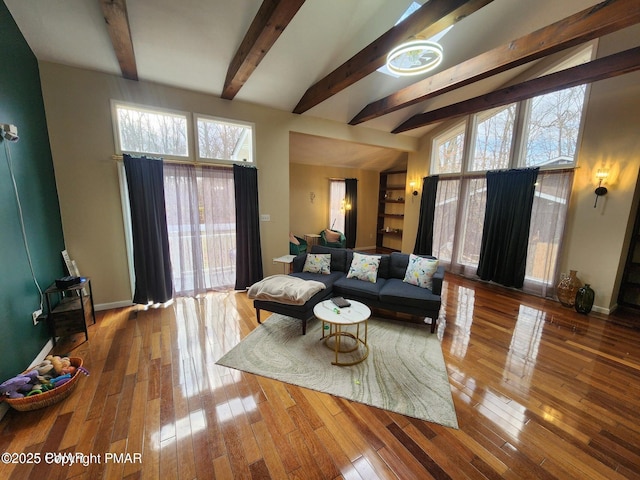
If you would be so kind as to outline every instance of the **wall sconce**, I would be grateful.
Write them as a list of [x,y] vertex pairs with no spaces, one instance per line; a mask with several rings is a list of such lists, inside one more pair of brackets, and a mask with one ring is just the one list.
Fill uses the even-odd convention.
[[598,178],[598,186],[595,190],[595,196],[596,194],[594,205],[595,209],[597,205],[598,198],[607,194],[608,192],[607,188],[602,186],[602,182],[607,178],[609,174],[608,170],[598,169],[596,175],[597,180]]
[[343,199],[341,203],[341,210],[345,211],[350,210],[352,209],[352,205],[349,203],[347,203],[346,199]]
[[[409,184],[410,190],[412,194],[414,197],[418,195],[418,192],[416,188],[416,183],[415,181],[411,181]],[[412,197],[412,202],[414,201]]]

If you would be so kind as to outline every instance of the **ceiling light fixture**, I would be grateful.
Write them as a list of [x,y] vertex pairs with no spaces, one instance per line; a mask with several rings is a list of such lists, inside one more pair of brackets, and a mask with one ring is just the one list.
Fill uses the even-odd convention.
[[406,76],[422,74],[434,69],[443,61],[443,50],[441,45],[435,42],[422,39],[413,39],[398,46],[391,50],[387,56],[386,67],[393,73],[397,75]]

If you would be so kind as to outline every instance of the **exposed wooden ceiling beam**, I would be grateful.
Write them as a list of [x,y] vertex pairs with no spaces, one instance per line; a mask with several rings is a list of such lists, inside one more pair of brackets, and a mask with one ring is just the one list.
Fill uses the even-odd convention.
[[636,0],[607,0],[599,4],[482,54],[407,87],[393,94],[369,104],[348,123],[355,125],[421,102],[425,100],[493,75],[582,43],[640,22],[640,2]]
[[389,30],[340,66],[308,89],[292,112],[300,114],[308,110],[372,73],[385,64],[387,53],[400,43],[418,34],[428,38],[436,34],[494,0],[430,0],[402,22]]
[[242,87],[304,3],[304,0],[264,0],[242,42],[230,64],[227,73],[221,98],[232,100]]
[[110,37],[121,71],[124,78],[138,81],[138,76],[137,69],[130,28],[127,13],[126,0],[100,0],[100,4]]
[[640,47],[631,49],[557,72],[507,87],[495,91],[490,93],[431,111],[415,115],[394,129],[391,133],[400,133],[435,123],[443,120],[471,114],[516,102],[555,91],[601,80],[640,70]]

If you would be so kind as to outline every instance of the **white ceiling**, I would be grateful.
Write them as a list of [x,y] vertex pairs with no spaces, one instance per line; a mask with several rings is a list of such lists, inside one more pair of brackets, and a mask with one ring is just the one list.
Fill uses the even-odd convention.
[[[219,96],[222,90],[228,66],[261,4],[262,0],[128,0],[127,5],[139,79],[193,90]],[[291,112],[307,89],[393,26],[412,0],[307,0],[233,101],[248,102]],[[58,63],[120,75],[120,70],[105,24],[98,0],[4,0],[12,15],[38,60]],[[496,0],[462,20],[440,41],[446,54],[439,71],[596,4],[598,0]],[[302,114],[347,123],[368,104],[428,75],[398,79],[376,72]],[[388,132],[415,114],[486,92],[504,83],[518,72],[513,71],[367,122],[363,126]],[[422,136],[428,128],[412,130],[407,135]],[[389,163],[385,160],[370,167],[379,170]]]

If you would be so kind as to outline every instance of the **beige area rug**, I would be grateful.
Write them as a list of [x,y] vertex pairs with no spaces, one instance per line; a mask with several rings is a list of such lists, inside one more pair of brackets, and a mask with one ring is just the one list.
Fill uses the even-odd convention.
[[[347,367],[335,366],[330,363],[335,359],[334,352],[325,346],[322,340],[321,323],[317,318],[309,322],[306,335],[300,335],[300,320],[273,313],[268,319],[219,360],[217,364],[333,395],[419,419],[458,429],[457,419],[441,347],[436,335],[430,333],[428,327],[394,320],[371,318],[369,322],[368,341],[370,352],[368,358],[362,363]],[[348,353],[340,359],[348,359]]]

